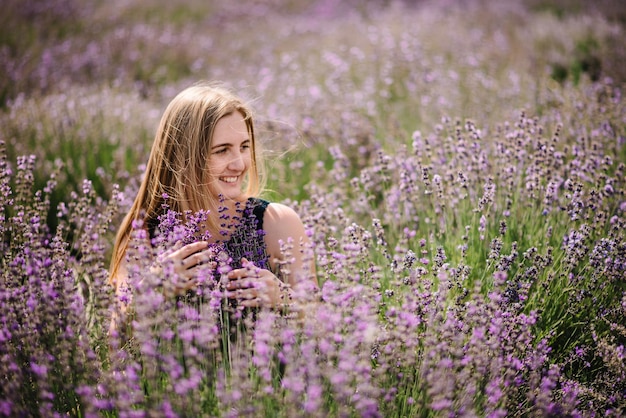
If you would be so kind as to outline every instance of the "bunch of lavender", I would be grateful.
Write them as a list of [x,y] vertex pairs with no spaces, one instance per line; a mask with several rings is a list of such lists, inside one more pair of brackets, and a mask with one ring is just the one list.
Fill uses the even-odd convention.
[[[0,414],[7,416],[51,416],[56,414],[87,415],[96,411],[95,386],[101,374],[99,357],[106,348],[96,336],[101,335],[100,326],[106,320],[103,314],[110,303],[104,284],[107,270],[103,268],[106,257],[103,239],[116,205],[95,200],[94,190],[85,182],[82,195],[73,195],[71,205],[60,207],[58,215],[61,220],[56,231],[50,231],[45,222],[50,206],[49,196],[55,185],[55,173],[51,176],[44,189],[33,192],[35,158],[31,156],[18,157],[15,170],[7,160],[4,145],[0,142],[0,182],[2,189],[0,207],[0,228],[2,239],[2,278],[0,325],[0,371]],[[66,239],[70,232],[77,244],[73,247]]]

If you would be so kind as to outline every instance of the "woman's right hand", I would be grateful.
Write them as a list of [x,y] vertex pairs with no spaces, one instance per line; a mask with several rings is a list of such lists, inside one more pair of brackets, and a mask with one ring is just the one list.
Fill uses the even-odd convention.
[[209,243],[205,241],[200,241],[182,246],[179,242],[174,248],[159,257],[159,264],[161,269],[171,269],[170,272],[174,273],[172,282],[165,284],[166,289],[177,295],[183,294],[197,286],[199,269],[202,266],[207,267],[211,270],[216,269],[215,254],[214,249],[209,247]]

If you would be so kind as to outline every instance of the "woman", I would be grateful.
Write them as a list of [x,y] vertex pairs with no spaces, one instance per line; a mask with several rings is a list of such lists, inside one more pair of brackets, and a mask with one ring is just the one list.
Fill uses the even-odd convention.
[[[118,289],[127,286],[129,279],[128,251],[133,245],[133,232],[139,224],[153,240],[159,233],[159,225],[167,209],[179,214],[184,218],[201,211],[209,211],[199,235],[201,240],[175,246],[157,258],[154,269],[163,269],[167,266],[178,280],[166,287],[177,296],[198,286],[198,272],[209,263],[214,270],[217,265],[215,248],[220,248],[227,256],[231,270],[221,270],[215,276],[227,275],[226,295],[238,304],[247,307],[276,307],[285,303],[283,289],[292,289],[305,282],[317,284],[312,257],[307,257],[308,239],[302,222],[294,210],[282,204],[267,202],[257,197],[261,190],[255,134],[251,111],[241,100],[225,89],[202,83],[188,88],[176,96],[167,107],[160,122],[139,191],[117,234],[110,269],[110,282]],[[287,260],[280,247],[290,241],[294,245]]]

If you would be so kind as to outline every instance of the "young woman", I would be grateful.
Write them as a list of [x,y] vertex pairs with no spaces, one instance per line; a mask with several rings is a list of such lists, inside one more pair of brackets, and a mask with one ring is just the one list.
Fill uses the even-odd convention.
[[[184,90],[173,99],[164,112],[158,128],[140,188],[129,213],[125,217],[117,234],[110,269],[110,280],[117,290],[128,285],[130,268],[128,253],[133,243],[133,232],[139,225],[153,240],[159,233],[159,224],[167,209],[179,214],[184,218],[200,211],[208,211],[208,216],[199,232],[200,240],[185,244],[178,243],[156,259],[152,269],[168,269],[178,279],[163,288],[179,296],[197,286],[199,270],[208,266],[217,267],[215,248],[220,248],[227,256],[231,269],[227,274],[226,295],[238,304],[247,307],[275,307],[284,303],[285,287],[289,291],[306,282],[317,286],[312,257],[306,257],[308,240],[302,221],[293,209],[281,204],[268,202],[258,197],[262,189],[254,126],[251,111],[243,101],[224,88],[205,83],[200,83]],[[287,260],[281,249],[287,242],[293,245]]]

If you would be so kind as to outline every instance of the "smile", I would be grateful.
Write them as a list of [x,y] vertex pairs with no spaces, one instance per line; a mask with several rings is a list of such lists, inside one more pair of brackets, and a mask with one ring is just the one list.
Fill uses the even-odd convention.
[[227,183],[234,183],[238,180],[238,176],[234,176],[236,177],[220,177],[220,180]]

